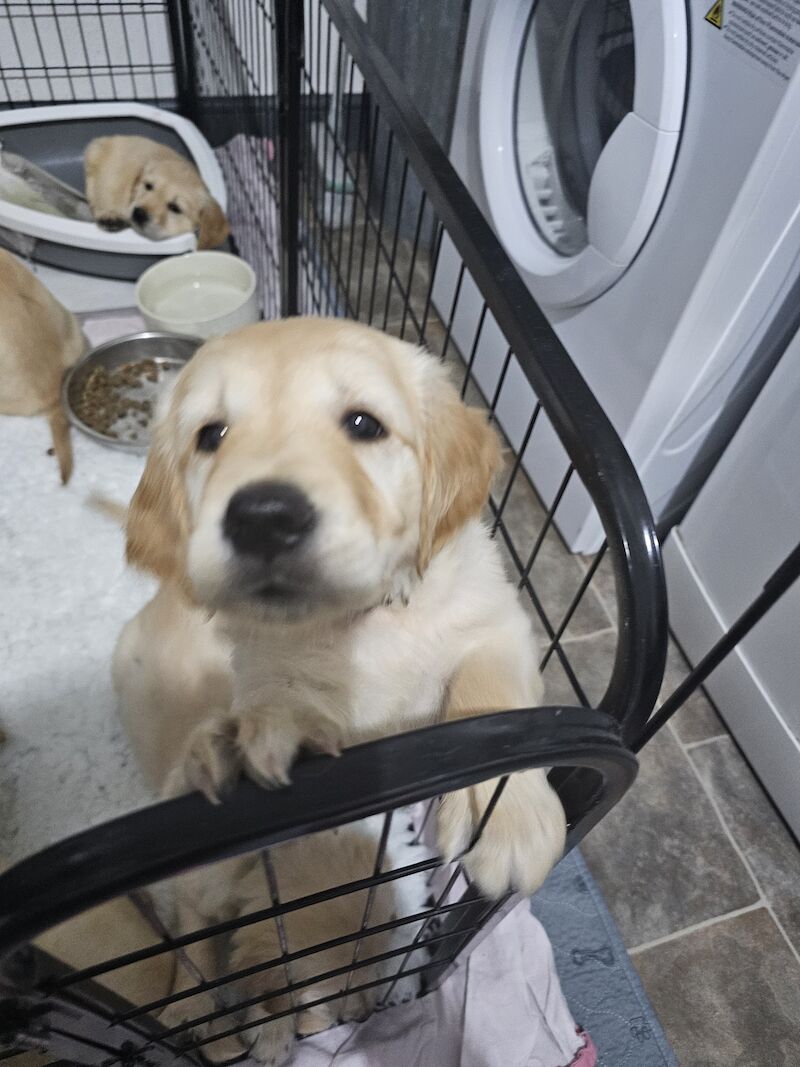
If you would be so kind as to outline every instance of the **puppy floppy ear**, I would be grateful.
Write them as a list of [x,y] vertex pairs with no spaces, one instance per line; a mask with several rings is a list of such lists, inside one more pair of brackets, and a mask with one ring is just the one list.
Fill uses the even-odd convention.
[[204,203],[200,211],[197,241],[197,246],[199,250],[216,248],[225,240],[230,231],[228,222],[222,210],[217,202],[209,196]]
[[501,446],[497,435],[489,424],[485,413],[465,405],[445,376],[442,368],[436,367],[437,373],[427,385],[423,437],[423,493],[417,568],[420,574],[443,545],[469,520],[479,515],[488,497],[492,481],[501,465]]
[[126,557],[129,563],[164,580],[176,580],[185,585],[185,549],[188,532],[187,508],[180,471],[167,437],[167,429],[162,421],[155,431],[143,473],[127,511],[126,534]]

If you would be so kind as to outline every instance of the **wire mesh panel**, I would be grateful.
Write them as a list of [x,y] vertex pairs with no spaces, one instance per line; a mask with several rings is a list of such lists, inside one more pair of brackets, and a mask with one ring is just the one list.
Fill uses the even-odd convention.
[[191,87],[186,94],[184,110],[206,131],[217,148],[217,156],[223,170],[229,197],[228,211],[237,250],[256,270],[259,279],[262,314],[268,319],[280,313],[280,249],[276,150],[278,57],[274,14],[270,0],[223,0],[208,3],[203,0],[188,0],[177,13],[186,50],[184,64]]
[[[573,501],[590,497],[584,480],[572,454],[558,442],[564,427],[554,428],[551,397],[540,403],[535,384],[535,358],[560,346],[541,318],[530,320],[524,348],[514,344],[494,298],[503,282],[497,278],[491,292],[458,247],[456,230],[450,227],[424,187],[381,91],[390,85],[396,100],[398,87],[386,64],[386,84],[379,87],[362,69],[336,29],[359,24],[349,5],[305,0],[305,49],[299,76],[303,93],[297,116],[302,126],[298,247],[299,311],[355,318],[427,348],[449,366],[454,381],[466,402],[484,409],[501,432],[507,447],[505,468],[490,502],[489,521],[530,613],[539,640],[548,700],[591,706],[603,705],[624,720],[634,709],[620,707],[618,687],[609,688],[617,661],[617,618],[595,594],[591,581],[602,564],[606,548],[586,562],[570,554],[558,532],[562,512]],[[528,472],[531,458],[546,449],[556,457],[534,484]],[[309,103],[319,85],[327,88],[326,107],[310,116]],[[605,635],[599,656],[595,640],[587,657],[583,637]],[[476,211],[454,174],[450,186]],[[651,687],[639,713],[656,696]],[[372,60],[367,42],[361,56]],[[661,668],[651,663],[653,680]]]
[[215,1062],[250,1049],[259,1060],[281,1062],[294,1039],[418,995],[442,974],[475,935],[504,913],[508,900],[485,901],[470,886],[459,862],[443,868],[435,846],[432,814],[438,794],[534,764],[591,768],[606,785],[583,828],[598,820],[622,795],[635,774],[635,763],[607,718],[595,712],[537,709],[506,713],[498,731],[495,715],[460,721],[348,749],[339,760],[316,759],[297,765],[292,787],[272,793],[243,782],[227,803],[213,808],[197,793],[105,824],[35,855],[0,878],[0,1039],[10,1057],[35,1047],[76,1062],[110,1064],[140,1056],[148,1062],[196,1061],[200,1052]]
[[[0,1032],[11,1053],[39,1045],[78,1063],[228,1059],[253,1046],[260,1059],[281,1058],[295,1038],[415,995],[436,982],[510,901],[483,899],[458,862],[443,867],[432,832],[440,796],[476,783],[494,781],[467,852],[486,830],[511,773],[552,766],[574,844],[620,798],[636,770],[624,741],[646,720],[658,691],[665,654],[663,590],[657,546],[640,486],[615,435],[366,30],[356,8],[340,0],[189,0],[169,7],[176,101],[215,144],[225,172],[234,245],[259,273],[264,317],[301,312],[353,318],[428,348],[446,364],[463,399],[485,410],[507,443],[505,467],[486,514],[537,634],[548,707],[458,721],[345,750],[341,758],[300,763],[289,788],[269,794],[245,782],[218,808],[192,795],[102,826],[29,859],[0,879]],[[587,566],[568,555],[558,533],[559,507],[579,491],[592,496],[607,530],[620,622],[607,614],[589,585],[604,556]],[[526,464],[544,434],[560,441],[562,466],[534,488]],[[601,663],[581,658],[584,636],[606,635]],[[103,951],[91,931],[108,929]]]
[[173,101],[177,92],[169,32],[168,4],[160,0],[123,0],[90,4],[81,0],[51,0],[45,3],[8,0],[0,4],[0,107],[16,107],[50,103],[121,100]]

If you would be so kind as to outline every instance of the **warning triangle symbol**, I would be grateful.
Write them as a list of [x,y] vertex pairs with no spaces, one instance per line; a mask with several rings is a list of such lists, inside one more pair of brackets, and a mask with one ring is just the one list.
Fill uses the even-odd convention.
[[723,28],[724,8],[724,0],[716,0],[705,16],[705,20],[716,28],[721,30]]

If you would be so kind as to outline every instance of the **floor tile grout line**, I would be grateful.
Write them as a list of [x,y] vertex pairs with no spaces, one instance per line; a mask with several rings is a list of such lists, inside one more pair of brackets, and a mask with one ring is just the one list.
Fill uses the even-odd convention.
[[666,935],[627,949],[628,956],[634,956],[691,934],[696,933],[726,921],[731,920],[758,910],[768,910],[766,900],[762,898],[753,903],[720,915],[711,917]]
[[707,784],[678,735],[671,722],[667,725],[684,754],[696,777],[709,800],[725,833],[748,873],[767,911],[795,959],[800,965],[800,951],[796,948],[776,914],[773,907],[743,850],[735,838],[723,814],[712,788]]
[[667,722],[667,728],[683,753],[686,760],[692,772],[700,784],[703,791],[707,797],[724,832],[749,875],[760,897],[766,899],[759,882],[754,873],[751,865],[746,858],[740,845],[736,840],[723,815],[715,796],[703,778],[681,739],[672,722]]
[[[597,599],[600,603],[610,622],[612,628],[617,629],[617,621],[614,614],[606,602],[606,600],[596,585],[593,576],[593,579],[590,585]],[[579,567],[585,575],[591,564],[585,563],[583,558],[579,553],[574,554]]]
[[681,742],[685,752],[689,753],[697,748],[719,741],[731,740],[730,735],[725,733],[690,742]]
[[782,922],[775,911],[770,901],[766,900],[766,907],[772,919],[788,946],[799,965],[800,963],[800,952],[788,934]]
[[568,637],[562,637],[559,643],[562,645],[569,644],[574,644],[587,641],[600,636],[616,633],[616,626],[608,626],[587,633],[579,634],[575,634]]

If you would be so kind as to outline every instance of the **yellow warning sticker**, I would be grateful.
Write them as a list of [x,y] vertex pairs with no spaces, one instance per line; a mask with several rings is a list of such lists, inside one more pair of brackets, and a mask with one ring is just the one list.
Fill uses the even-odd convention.
[[705,16],[705,20],[719,30],[723,29],[724,7],[724,0],[716,0]]

